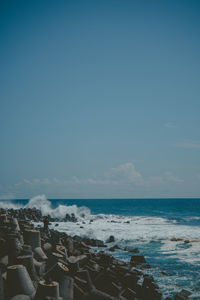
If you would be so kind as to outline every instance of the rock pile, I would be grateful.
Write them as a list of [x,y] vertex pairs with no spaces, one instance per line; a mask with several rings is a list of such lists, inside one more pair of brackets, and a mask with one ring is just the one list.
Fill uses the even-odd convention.
[[[47,299],[70,300],[115,300],[119,299],[124,300],[160,300],[163,296],[152,276],[143,274],[140,267],[145,266],[146,262],[144,256],[134,254],[131,258],[130,264],[116,259],[103,251],[97,251],[91,248],[91,246],[100,247],[105,247],[103,241],[84,238],[77,236],[71,237],[65,233],[61,233],[54,230],[35,229],[29,220],[42,221],[42,213],[36,209],[17,210],[1,211],[0,218],[0,300],[43,300]],[[175,299],[187,299],[189,296],[187,292],[183,292],[176,295]],[[112,237],[110,242],[114,241],[114,237]]]

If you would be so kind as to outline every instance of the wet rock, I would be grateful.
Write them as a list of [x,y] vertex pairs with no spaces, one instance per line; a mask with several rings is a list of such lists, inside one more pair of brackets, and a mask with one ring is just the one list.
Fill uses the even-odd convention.
[[183,238],[179,238],[173,237],[169,240],[173,241],[177,241],[175,242],[180,241],[184,241],[184,239]]
[[190,242],[190,240],[184,240],[184,243],[189,244]]
[[114,246],[110,248],[109,247],[109,251],[113,252],[117,249],[119,249],[121,248],[117,245]]
[[146,260],[144,256],[142,255],[133,255],[132,254],[130,263],[133,265],[145,264],[146,262]]
[[168,276],[168,274],[164,271],[163,271],[160,273],[164,276]]
[[111,235],[108,240],[108,243],[111,243],[115,242],[115,237],[112,235]]
[[137,248],[131,249],[133,248],[126,247],[125,246],[124,251],[126,251],[134,253],[139,253],[139,249]]
[[64,221],[71,222],[72,222],[76,223],[78,220],[75,216],[73,212],[70,216],[70,214],[66,214]]
[[177,300],[185,300],[189,299],[189,297],[192,293],[190,291],[183,289],[182,288],[181,292],[180,292],[176,294],[174,299]]

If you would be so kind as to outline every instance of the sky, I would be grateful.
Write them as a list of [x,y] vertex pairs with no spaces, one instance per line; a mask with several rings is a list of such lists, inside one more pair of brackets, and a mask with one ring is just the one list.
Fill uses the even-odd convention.
[[43,193],[49,198],[143,198],[200,197],[200,22],[200,2],[193,0],[170,0],[166,1],[132,0],[71,1],[33,0],[1,0],[0,5],[0,170],[0,199],[29,198]]

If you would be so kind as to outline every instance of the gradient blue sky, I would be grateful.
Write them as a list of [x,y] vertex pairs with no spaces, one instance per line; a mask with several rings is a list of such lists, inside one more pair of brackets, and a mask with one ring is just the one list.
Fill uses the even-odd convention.
[[191,0],[169,1],[108,1],[53,1],[49,0],[11,1],[0,2],[0,153],[0,199],[31,197],[41,193],[50,198],[77,198],[200,197],[200,26],[200,2]]

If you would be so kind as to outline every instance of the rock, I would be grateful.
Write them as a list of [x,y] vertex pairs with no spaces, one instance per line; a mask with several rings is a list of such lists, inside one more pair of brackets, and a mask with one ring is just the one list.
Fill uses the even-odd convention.
[[66,214],[65,219],[63,220],[70,222],[74,222],[75,224],[78,220],[75,216],[73,212],[70,216],[70,214]]
[[139,253],[139,249],[137,248],[131,249],[133,248],[126,247],[125,246],[124,251],[126,251],[134,253]]
[[168,274],[164,271],[163,271],[160,273],[164,276],[168,276]]
[[175,242],[179,241],[183,241],[183,239],[181,238],[172,237],[171,240],[172,241],[177,241]]
[[117,245],[114,246],[110,248],[109,247],[109,251],[113,252],[117,249],[119,249],[121,248]]
[[132,254],[130,263],[133,265],[143,264],[146,263],[146,260],[144,256],[142,255],[133,255]]
[[190,240],[184,240],[184,243],[188,244],[189,242],[190,244]]
[[174,300],[185,300],[189,299],[189,297],[191,294],[191,292],[187,290],[183,289],[182,288],[181,292],[177,293],[175,296]]
[[115,242],[115,237],[112,235],[111,235],[108,240],[108,244],[109,243]]

